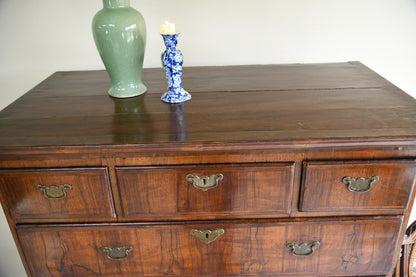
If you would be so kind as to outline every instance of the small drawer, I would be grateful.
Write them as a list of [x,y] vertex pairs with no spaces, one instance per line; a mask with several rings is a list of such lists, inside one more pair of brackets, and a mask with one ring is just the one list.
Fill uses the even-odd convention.
[[221,217],[258,216],[287,215],[290,211],[290,205],[293,182],[293,164],[239,164],[237,165],[217,165],[207,166],[149,167],[117,168],[117,174],[120,196],[123,209],[123,216],[129,218],[169,218],[176,217],[180,218],[199,217]]
[[379,161],[357,162],[348,161],[332,162],[305,162],[304,169],[300,209],[302,211],[351,212],[369,211],[376,210],[381,212],[386,211],[402,213],[408,206],[409,201],[415,182],[416,164],[414,161],[403,160],[399,161]]
[[73,222],[97,221],[101,219],[107,219],[115,216],[111,197],[107,171],[105,168],[72,168],[70,169],[5,170],[0,171],[0,186],[6,203],[13,218],[18,222],[26,222],[30,221],[43,222],[49,221],[54,222],[70,221]]
[[206,222],[202,224],[143,224],[87,226],[59,226],[38,228],[21,226],[16,229],[29,268],[34,276],[112,276],[250,276],[371,276],[386,276],[392,265],[402,218],[372,220],[314,221],[303,222],[224,223]]

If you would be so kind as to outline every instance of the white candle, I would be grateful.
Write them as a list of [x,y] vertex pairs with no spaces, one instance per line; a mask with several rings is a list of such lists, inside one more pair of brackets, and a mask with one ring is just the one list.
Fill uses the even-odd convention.
[[171,23],[167,21],[162,25],[161,24],[161,28],[160,33],[163,34],[175,34],[177,33],[175,29],[175,23]]

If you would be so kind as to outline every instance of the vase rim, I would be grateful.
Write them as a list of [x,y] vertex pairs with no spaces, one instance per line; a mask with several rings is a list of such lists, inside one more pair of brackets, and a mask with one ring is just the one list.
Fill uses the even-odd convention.
[[173,36],[181,34],[179,33],[181,32],[177,32],[173,34],[167,34],[161,33],[162,36]]
[[103,0],[103,4],[104,8],[125,8],[130,7],[130,0]]

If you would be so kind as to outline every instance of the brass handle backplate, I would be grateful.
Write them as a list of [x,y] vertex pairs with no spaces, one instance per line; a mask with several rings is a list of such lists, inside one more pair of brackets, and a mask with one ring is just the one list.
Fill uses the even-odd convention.
[[185,177],[187,181],[193,185],[194,187],[203,191],[217,187],[219,181],[223,180],[223,174],[214,174],[210,176],[203,175],[201,176],[191,174],[187,174]]
[[211,230],[207,230],[201,231],[196,229],[192,229],[190,232],[190,234],[196,237],[205,243],[208,244],[214,241],[220,236],[225,233],[224,229]]
[[347,176],[342,178],[342,183],[348,186],[348,190],[352,192],[358,193],[361,192],[366,192],[370,190],[373,184],[374,184],[380,180],[379,176],[374,176],[367,178],[362,177],[356,178],[355,178]]
[[287,248],[289,248],[294,256],[308,256],[313,254],[314,250],[320,246],[320,242],[318,241],[314,241],[316,242],[308,243],[300,243],[302,244],[291,243],[287,244]]
[[64,184],[59,186],[55,186],[53,185],[48,187],[40,184],[35,186],[36,189],[43,192],[44,196],[49,199],[61,199],[65,197],[66,197],[67,190],[68,191],[72,189],[72,186],[68,184]]
[[133,250],[133,247],[131,246],[126,246],[122,247],[112,247],[114,248],[108,247],[100,247],[100,250],[105,253],[106,253],[107,258],[111,259],[112,260],[122,260],[127,258],[128,257],[128,253]]

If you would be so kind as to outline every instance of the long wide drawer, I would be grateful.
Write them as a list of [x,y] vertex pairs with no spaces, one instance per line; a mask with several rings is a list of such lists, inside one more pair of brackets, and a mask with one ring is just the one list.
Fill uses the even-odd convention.
[[96,221],[115,217],[111,196],[107,170],[106,168],[61,168],[53,169],[0,170],[0,187],[7,205],[13,218],[18,222],[60,222],[64,221],[81,222]]
[[293,163],[285,164],[242,164],[226,165],[159,167],[137,167],[117,168],[117,175],[122,208],[124,217],[140,219],[147,218],[165,218],[172,219],[172,217],[186,218],[193,217],[226,217],[231,215],[235,218],[239,216],[265,217],[271,215],[277,215],[288,216],[290,209],[291,194],[293,185]]
[[142,224],[89,226],[17,227],[18,238],[25,254],[26,261],[33,276],[127,276],[131,277],[144,276],[307,276],[311,275],[328,276],[374,276],[385,275],[392,267],[394,252],[402,219],[398,218],[363,220],[334,220],[299,222],[229,223],[183,224],[185,223],[146,225]]
[[326,212],[328,211],[352,214],[364,211],[375,211],[379,214],[388,211],[398,214],[403,212],[407,209],[412,191],[415,183],[416,169],[416,162],[412,160],[399,160],[395,161],[383,160],[378,161],[360,161],[318,162],[306,162],[304,166],[304,173],[300,206],[300,211],[319,211]]

